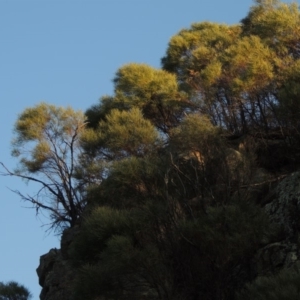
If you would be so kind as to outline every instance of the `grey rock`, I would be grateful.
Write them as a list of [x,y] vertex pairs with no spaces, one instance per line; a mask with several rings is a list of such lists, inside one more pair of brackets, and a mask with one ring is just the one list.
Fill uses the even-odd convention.
[[38,275],[39,279],[39,283],[42,287],[44,285],[47,274],[53,269],[53,267],[59,256],[60,255],[59,250],[54,248],[55,249],[51,249],[48,253],[41,256],[40,259],[40,263],[36,271]]
[[76,229],[68,229],[62,234],[61,245],[61,249],[51,249],[48,253],[41,256],[40,259],[40,263],[36,271],[38,275],[39,279],[39,283],[42,288],[40,295],[41,300],[72,300],[72,280],[74,279],[75,275],[73,268],[68,258],[68,250],[69,246],[74,238]]
[[287,177],[280,182],[275,191],[276,195],[271,203],[267,204],[265,207],[266,211],[274,222],[281,226],[284,231],[285,237],[287,239],[296,241],[299,237],[300,221],[299,217],[300,211],[300,172],[296,172]]
[[281,269],[294,267],[300,264],[300,255],[299,242],[300,224],[299,220],[300,212],[300,172],[296,172],[286,177],[276,186],[274,190],[270,191],[272,195],[272,201],[265,205],[265,210],[273,222],[278,225],[282,231],[278,241],[270,243],[258,251],[253,259],[253,267],[257,276],[263,276],[279,272]]

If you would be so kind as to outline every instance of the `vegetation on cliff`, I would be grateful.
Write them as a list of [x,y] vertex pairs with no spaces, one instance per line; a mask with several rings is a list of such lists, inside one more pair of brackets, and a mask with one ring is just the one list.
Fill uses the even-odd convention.
[[290,282],[286,285],[287,293],[294,288],[300,277],[278,275],[270,280],[257,281],[246,286],[257,275],[250,272],[253,255],[281,232],[275,228],[262,208],[266,200],[266,187],[276,181],[280,172],[285,174],[297,170],[300,161],[298,155],[300,144],[299,126],[300,32],[300,13],[296,3],[288,4],[273,0],[258,0],[240,24],[232,26],[208,22],[196,23],[172,36],[162,63],[162,70],[143,64],[127,64],[118,70],[114,79],[114,95],[102,97],[99,103],[88,109],[84,115],[69,108],[58,108],[44,103],[25,110],[19,117],[15,125],[14,155],[20,158],[20,167],[15,173],[7,170],[8,174],[41,184],[41,189],[35,196],[21,196],[38,210],[49,211],[53,227],[76,226],[80,228],[68,251],[76,275],[74,282],[74,299],[199,299],[233,299],[242,296],[246,288],[247,299],[273,299],[266,290],[271,290],[281,280]]

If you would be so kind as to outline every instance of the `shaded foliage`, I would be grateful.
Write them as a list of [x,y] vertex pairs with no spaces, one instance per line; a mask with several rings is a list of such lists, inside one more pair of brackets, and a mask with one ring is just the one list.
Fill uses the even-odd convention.
[[259,277],[252,283],[247,285],[245,289],[239,294],[237,299],[250,300],[254,299],[259,300],[273,300],[288,299],[293,300],[299,299],[300,293],[299,285],[300,279],[299,270],[295,269],[284,269],[278,274],[274,276],[264,277]]
[[3,300],[27,300],[32,299],[32,296],[28,289],[22,285],[14,281],[11,281],[6,283],[0,282],[0,299]]

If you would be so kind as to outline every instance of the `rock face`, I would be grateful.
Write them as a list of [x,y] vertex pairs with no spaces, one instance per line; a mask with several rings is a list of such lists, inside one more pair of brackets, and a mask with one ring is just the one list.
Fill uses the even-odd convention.
[[265,205],[265,210],[273,222],[279,226],[281,232],[279,241],[270,243],[258,251],[253,261],[255,271],[257,276],[267,275],[279,271],[284,268],[294,267],[300,270],[300,217],[300,172],[296,172],[288,176],[280,182],[272,193],[272,201]]
[[[253,273],[249,277],[254,278],[271,274],[278,272],[284,268],[294,267],[300,270],[300,172],[296,172],[286,177],[282,180],[271,190],[267,196],[271,201],[264,201],[262,198],[262,203],[265,203],[265,209],[275,224],[279,225],[281,232],[280,236],[276,241],[271,241],[257,252],[253,258],[250,272]],[[48,253],[41,256],[39,265],[37,272],[39,279],[39,284],[43,287],[39,298],[42,300],[72,300],[72,282],[75,273],[69,261],[68,249],[78,231],[78,227],[65,230],[62,235],[61,244],[61,249],[51,249]]]
[[283,179],[276,188],[276,195],[271,203],[266,205],[266,212],[270,215],[272,220],[281,226],[285,234],[285,239],[295,242],[299,241],[300,217],[299,219],[300,207],[300,172],[296,172]]
[[68,259],[68,248],[73,238],[77,231],[77,227],[73,227],[75,228],[65,230],[62,235],[61,242],[61,249],[51,249],[48,253],[41,256],[40,259],[40,263],[36,271],[38,275],[39,279],[39,283],[42,288],[40,295],[40,300],[71,300],[72,288],[72,281],[74,277],[74,273],[71,265]]
[[45,300],[49,300],[58,299],[65,300],[70,299],[70,288],[69,284],[72,277],[72,273],[67,261],[64,260],[61,254],[61,251],[56,249],[52,249],[46,254],[40,257],[40,264],[37,271],[39,278],[39,283],[43,288],[40,295],[40,299]]

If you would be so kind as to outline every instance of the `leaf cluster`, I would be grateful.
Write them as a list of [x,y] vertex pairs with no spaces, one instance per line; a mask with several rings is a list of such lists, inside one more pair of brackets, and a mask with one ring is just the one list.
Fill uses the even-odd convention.
[[14,281],[11,281],[6,283],[0,282],[0,299],[3,300],[28,300],[32,298],[32,296],[28,289],[22,285]]

